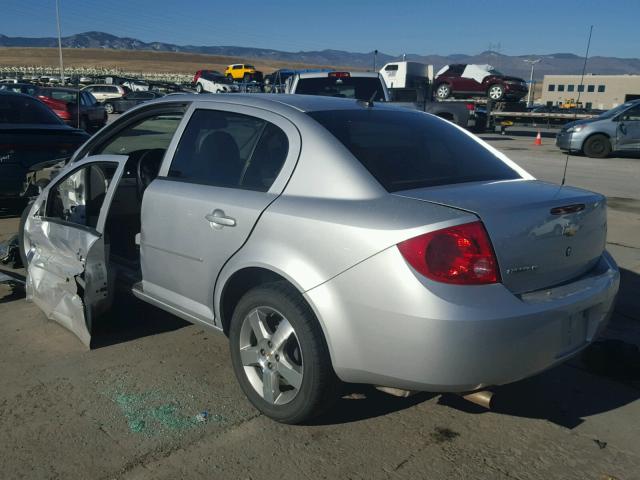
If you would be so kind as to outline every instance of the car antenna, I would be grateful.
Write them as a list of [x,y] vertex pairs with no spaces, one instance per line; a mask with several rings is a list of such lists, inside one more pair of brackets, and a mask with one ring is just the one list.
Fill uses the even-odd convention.
[[374,106],[374,102],[373,101],[375,97],[377,94],[377,90],[375,90],[369,99],[369,100],[366,101],[362,100],[358,100],[358,103],[368,108],[372,108]]
[[[584,59],[583,66],[580,83],[578,87],[578,94],[576,102],[576,110],[574,113],[574,122],[577,118],[577,106],[580,102],[580,98],[581,94],[584,89],[584,78],[591,40],[592,36],[593,26],[592,24],[590,27],[588,39],[587,46]],[[569,152],[567,152],[566,157],[563,175],[561,185],[564,186],[566,179],[566,175],[568,166],[569,156]],[[569,133],[572,137],[573,132]]]

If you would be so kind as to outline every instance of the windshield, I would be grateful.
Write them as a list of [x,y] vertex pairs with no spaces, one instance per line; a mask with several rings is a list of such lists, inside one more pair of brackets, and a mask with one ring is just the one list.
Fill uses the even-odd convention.
[[372,100],[377,101],[385,101],[384,90],[381,81],[378,77],[348,77],[344,78],[322,77],[317,78],[301,78],[298,82],[295,93],[302,94],[348,98],[366,101]]
[[392,192],[410,189],[477,181],[521,179],[519,174],[471,137],[448,123],[433,116],[419,112],[405,111],[377,110],[373,107],[366,109],[309,112],[309,115],[331,132],[367,169],[387,191]]
[[633,105],[633,103],[626,103],[618,106],[599,115],[597,118],[602,119],[610,118],[613,117],[622,112]]
[[490,74],[495,75],[504,76],[504,74],[500,71],[494,68],[490,68],[488,71]]

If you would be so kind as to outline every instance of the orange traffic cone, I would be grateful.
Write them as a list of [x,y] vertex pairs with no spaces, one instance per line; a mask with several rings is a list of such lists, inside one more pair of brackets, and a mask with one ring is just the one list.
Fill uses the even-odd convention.
[[534,142],[534,145],[539,146],[541,146],[542,145],[541,134],[539,130],[538,129],[537,135]]

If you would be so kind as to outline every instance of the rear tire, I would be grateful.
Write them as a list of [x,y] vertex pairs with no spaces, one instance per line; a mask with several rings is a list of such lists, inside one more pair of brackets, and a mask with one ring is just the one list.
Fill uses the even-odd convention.
[[593,135],[586,140],[584,144],[583,149],[585,155],[591,158],[605,158],[610,155],[611,151],[611,144],[608,138],[604,135],[600,134],[595,134],[597,135]]
[[448,98],[451,94],[451,87],[447,84],[441,84],[437,86],[435,94],[438,99],[444,99]]
[[104,106],[105,110],[107,114],[113,114],[115,111],[113,104],[109,103],[105,103]]
[[197,83],[196,88],[196,92],[200,94],[203,92],[203,88],[201,83]]
[[[253,288],[241,298],[233,313],[229,333],[231,357],[235,374],[245,394],[253,405],[264,414],[281,423],[296,424],[306,421],[324,412],[338,396],[339,381],[334,373],[323,332],[312,310],[297,290],[283,281],[266,284]],[[278,338],[287,338],[282,342],[278,342]]]

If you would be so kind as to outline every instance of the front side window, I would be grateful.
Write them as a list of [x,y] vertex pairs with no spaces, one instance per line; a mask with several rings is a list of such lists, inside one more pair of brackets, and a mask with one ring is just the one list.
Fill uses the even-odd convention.
[[640,121],[640,105],[638,105],[628,110],[621,116],[621,120],[624,121]]
[[310,116],[316,120],[338,139],[387,191],[391,192],[442,185],[479,181],[521,179],[519,174],[472,138],[447,123],[433,116],[417,112],[387,111],[374,109],[325,111],[309,112]]
[[210,110],[197,110],[192,116],[182,136],[168,174],[171,178],[196,183],[224,187],[267,191],[277,176],[286,158],[288,151],[288,141],[285,133],[278,127],[264,120],[246,115],[230,112]]
[[143,119],[127,127],[112,138],[108,139],[106,143],[100,144],[92,153],[92,155],[102,154],[125,155],[144,150],[161,149],[166,151],[177,128],[182,118],[182,113],[177,112],[175,113],[167,113],[157,114]]
[[394,65],[388,65],[385,67],[385,71],[397,71],[398,69],[398,65],[396,64],[392,64]]
[[46,206],[46,218],[92,228],[96,228],[100,211],[110,184],[118,167],[118,163],[108,162],[85,165],[68,175],[50,190]]

